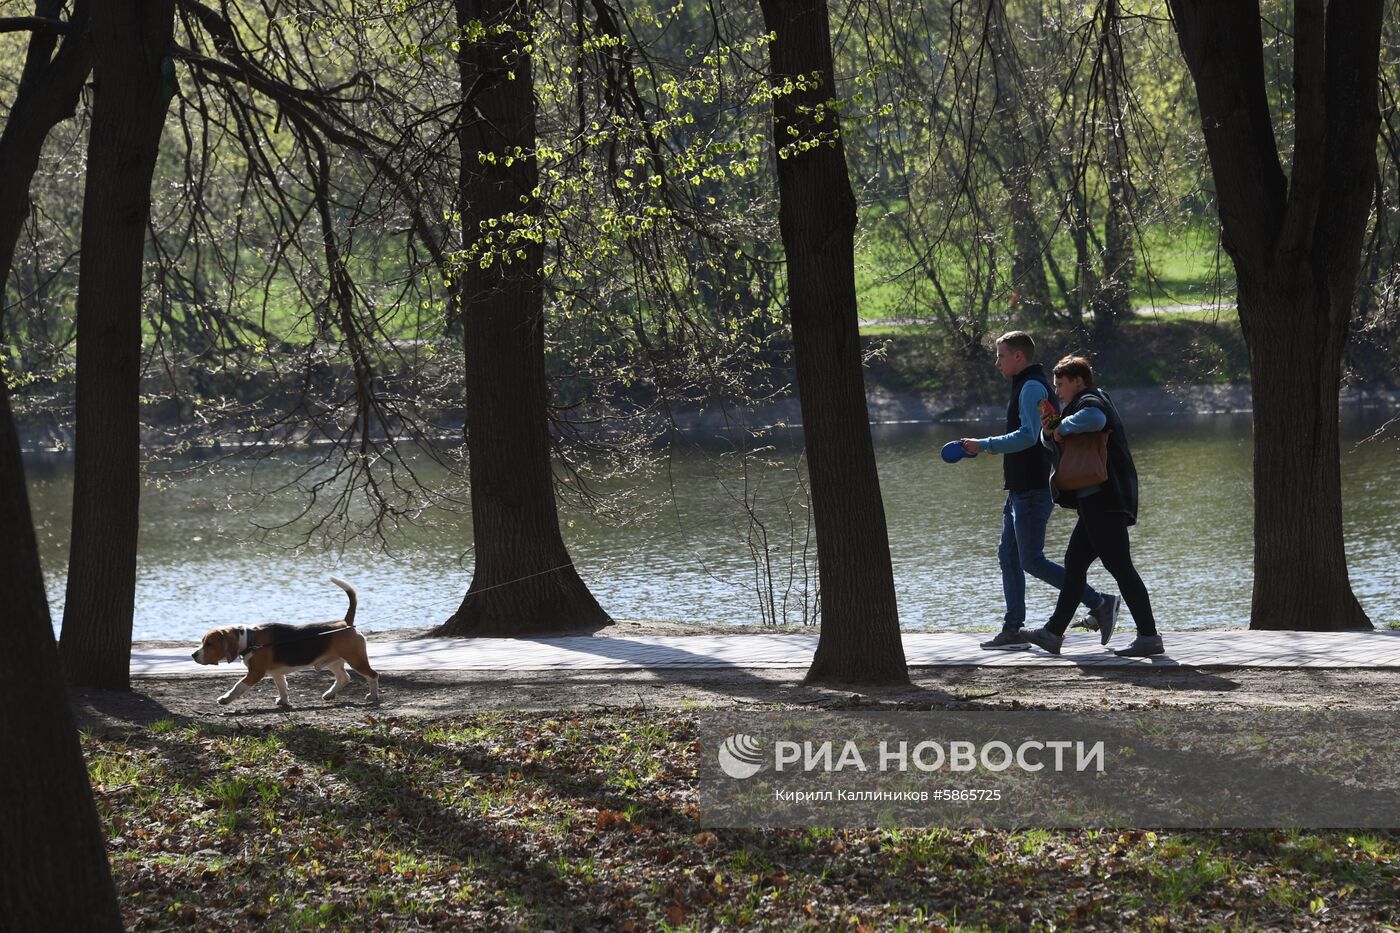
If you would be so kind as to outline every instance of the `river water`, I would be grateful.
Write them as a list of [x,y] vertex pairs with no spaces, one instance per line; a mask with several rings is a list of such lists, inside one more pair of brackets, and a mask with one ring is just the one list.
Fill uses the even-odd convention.
[[[293,548],[286,532],[261,541],[255,530],[293,517],[305,501],[297,494],[261,495],[295,477],[301,465],[293,458],[256,464],[238,460],[153,476],[144,489],[134,635],[137,639],[194,639],[211,625],[336,618],[344,611],[344,597],[326,578],[334,572],[358,586],[361,627],[377,630],[434,625],[452,614],[471,578],[470,520],[460,509],[435,508],[389,536],[390,554],[366,542]],[[574,511],[563,512],[572,558],[604,608],[618,619],[674,619],[715,623],[802,622],[815,597],[815,542],[809,538],[795,432],[777,437],[763,465],[702,437],[645,473],[610,487],[647,515],[626,525]],[[1130,436],[1142,483],[1141,521],[1133,531],[1133,550],[1162,630],[1247,626],[1252,583],[1251,423],[1248,414],[1130,418]],[[1004,613],[996,555],[1003,500],[999,460],[989,454],[948,466],[938,458],[939,446],[955,436],[996,434],[995,424],[877,426],[874,432],[901,615],[905,630],[992,630]],[[1344,416],[1342,454],[1346,547],[1353,587],[1374,624],[1400,621],[1400,509],[1400,431],[1387,413],[1371,411]],[[73,474],[68,461],[33,459],[28,463],[32,501],[56,628],[61,618]],[[1030,621],[1044,620],[1053,608],[1055,591],[1031,579],[1027,594]],[[1073,514],[1057,509],[1047,533],[1047,551],[1058,560],[1072,526]],[[430,484],[449,484],[451,477],[425,463],[419,474]],[[1097,564],[1089,571],[1092,585],[1113,592],[1113,583]],[[744,502],[747,497],[763,528],[751,527]]]

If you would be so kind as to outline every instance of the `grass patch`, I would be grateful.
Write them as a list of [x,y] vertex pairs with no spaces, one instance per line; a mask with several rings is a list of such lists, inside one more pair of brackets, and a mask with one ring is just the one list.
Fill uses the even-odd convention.
[[1157,322],[1197,322],[1206,324],[1229,323],[1238,323],[1238,308],[1232,305],[1218,307],[1198,308],[1187,306],[1179,308],[1173,307],[1164,307],[1142,312],[1125,322],[1128,326],[1135,327],[1148,326]]
[[[1209,305],[1233,302],[1235,287],[1233,266],[1218,245],[1218,227],[1211,219],[1197,218],[1185,224],[1160,223],[1146,226],[1133,242],[1136,259],[1130,287],[1130,302],[1134,308]],[[925,274],[915,268],[920,258],[885,222],[886,207],[872,207],[865,211],[856,257],[856,285],[861,319],[869,321],[930,318],[940,298]],[[956,312],[974,290],[980,302],[981,289],[969,290],[961,251],[945,243],[929,257],[942,279],[942,288]],[[1054,239],[1053,255],[1065,275],[1073,275],[1075,256],[1072,240],[1065,234]],[[1009,283],[1011,255],[1000,256],[999,282]],[[1052,303],[1062,301],[1047,268]],[[1005,296],[994,299],[994,307],[1005,307]]]
[[1394,924],[1400,877],[1400,839],[1392,833],[1012,831],[942,829],[707,831],[694,802],[697,747],[694,722],[684,712],[635,712],[588,715],[482,714],[434,724],[368,718],[360,727],[279,726],[253,730],[160,723],[135,733],[82,738],[128,926],[137,929],[527,928],[708,929],[728,927],[930,929],[1057,927],[1222,929],[1291,926],[1301,917],[1342,927]]
[[[1210,384],[1240,383],[1249,381],[1248,352],[1235,316],[1208,311],[1144,316],[1120,328],[1109,346],[1095,348],[1089,335],[1077,331],[1045,329],[1026,324],[1037,340],[1037,357],[1048,364],[1070,353],[1089,353],[1099,382],[1108,387],[1165,385],[1171,383]],[[951,349],[933,329],[881,328],[885,336],[864,336],[865,348],[880,350],[867,364],[867,378],[891,392],[940,393],[959,398],[990,399],[1004,404],[1006,385],[992,365],[992,350],[971,357]]]

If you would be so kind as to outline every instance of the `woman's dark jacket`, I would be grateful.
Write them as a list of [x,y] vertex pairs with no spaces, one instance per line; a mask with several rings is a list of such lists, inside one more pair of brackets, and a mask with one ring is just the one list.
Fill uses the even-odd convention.
[[[1094,494],[1107,496],[1106,511],[1121,511],[1126,513],[1129,527],[1136,523],[1139,499],[1138,477],[1121,417],[1107,393],[1099,387],[1090,387],[1081,391],[1064,410],[1063,417],[1068,417],[1085,408],[1093,407],[1103,412],[1106,419],[1106,430],[1110,432],[1107,449],[1107,480]],[[1055,487],[1052,473],[1050,489],[1057,503],[1064,508],[1077,509],[1079,494],[1090,490],[1062,491]],[[1054,463],[1057,468],[1060,452],[1059,446],[1045,434]]]

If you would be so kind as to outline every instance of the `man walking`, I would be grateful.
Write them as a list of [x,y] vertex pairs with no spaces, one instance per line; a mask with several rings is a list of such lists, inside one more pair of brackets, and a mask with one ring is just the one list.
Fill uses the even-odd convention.
[[[961,445],[969,455],[985,451],[1003,456],[1003,474],[1007,497],[1003,510],[1003,528],[998,552],[1006,610],[1001,632],[980,646],[988,650],[1022,650],[1029,647],[1019,635],[1025,621],[1025,576],[1026,572],[1060,590],[1065,583],[1065,568],[1047,559],[1044,553],[1046,527],[1054,506],[1049,484],[1051,467],[1049,454],[1039,442],[1041,401],[1048,401],[1058,411],[1059,405],[1040,364],[1032,362],[1036,347],[1029,333],[1011,330],[996,340],[996,367],[1012,384],[1006,419],[1006,434],[982,439],[962,438]],[[1081,596],[1082,604],[1090,610],[1090,626],[1111,633],[1120,601],[1116,595],[1099,595],[1085,582]]]

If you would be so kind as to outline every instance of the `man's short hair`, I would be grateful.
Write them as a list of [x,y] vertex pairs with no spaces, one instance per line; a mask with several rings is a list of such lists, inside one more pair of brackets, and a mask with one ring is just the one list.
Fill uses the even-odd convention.
[[1009,352],[1021,352],[1028,361],[1033,359],[1035,354],[1035,343],[1031,336],[1023,331],[1010,331],[997,338],[995,342],[997,346],[1006,345]]
[[1053,376],[1069,379],[1080,379],[1086,387],[1094,387],[1094,375],[1089,361],[1083,357],[1070,355],[1060,360],[1053,369]]

